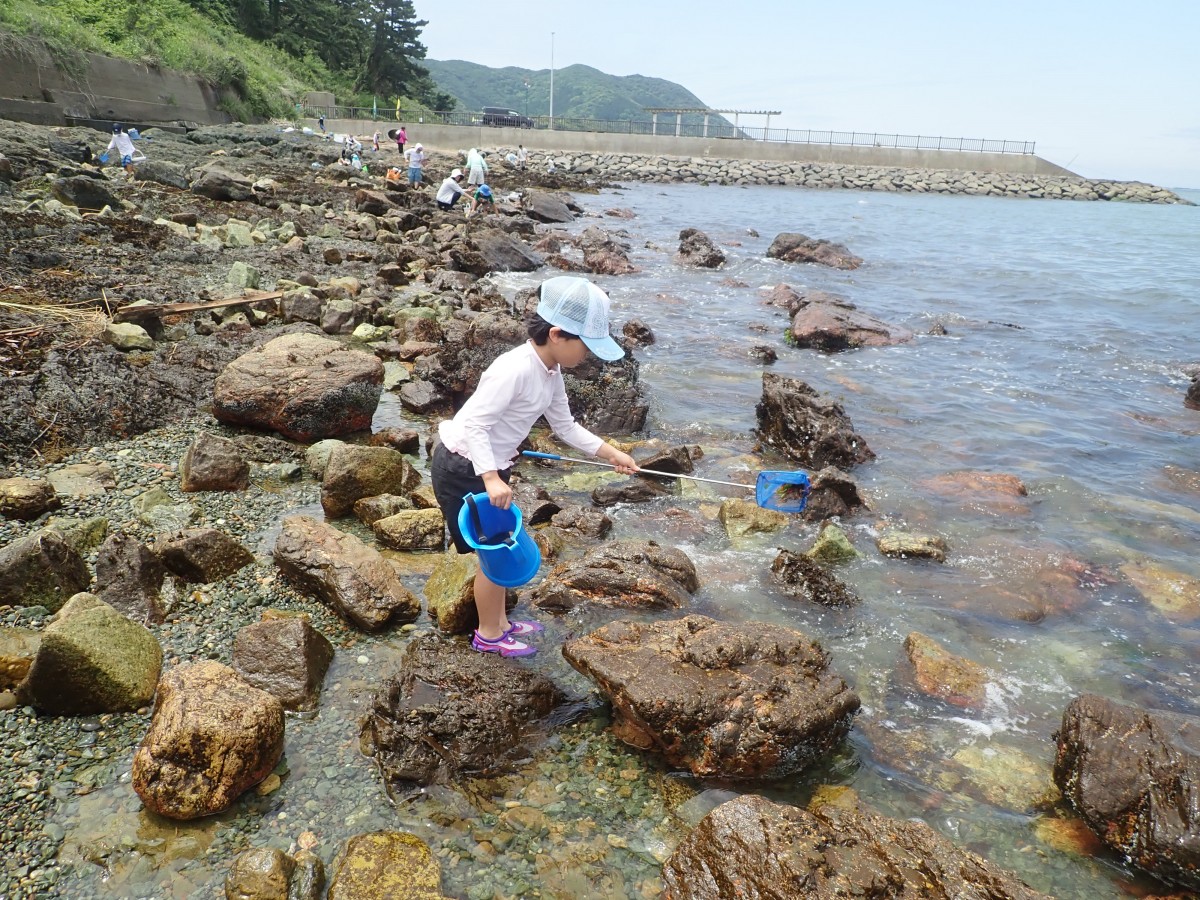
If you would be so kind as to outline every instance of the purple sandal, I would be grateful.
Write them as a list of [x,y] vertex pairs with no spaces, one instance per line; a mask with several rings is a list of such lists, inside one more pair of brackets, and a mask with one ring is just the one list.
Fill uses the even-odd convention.
[[508,633],[493,641],[485,638],[476,630],[473,635],[471,645],[474,650],[487,653],[497,653],[506,658],[525,657],[536,653],[537,649],[515,639]]
[[524,621],[510,620],[509,627],[505,633],[507,635],[521,637],[532,634],[543,632],[544,628],[540,623],[533,621]]

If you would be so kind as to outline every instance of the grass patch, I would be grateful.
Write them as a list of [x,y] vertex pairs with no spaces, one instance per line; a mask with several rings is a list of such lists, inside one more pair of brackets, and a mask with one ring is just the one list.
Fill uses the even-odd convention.
[[69,76],[83,79],[87,70],[85,52],[93,52],[199,76],[224,91],[226,110],[243,120],[288,115],[308,90],[344,88],[321,61],[312,56],[298,58],[244,36],[231,27],[205,17],[179,0],[7,0],[0,4],[0,46],[33,53],[38,41],[48,49],[56,65]]

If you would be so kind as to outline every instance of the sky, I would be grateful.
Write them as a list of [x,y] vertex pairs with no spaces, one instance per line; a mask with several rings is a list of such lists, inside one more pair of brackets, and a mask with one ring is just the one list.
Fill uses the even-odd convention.
[[[782,110],[770,127],[1034,141],[1038,155],[1085,177],[1144,181],[1167,187],[1200,188],[1200,1],[1184,0],[1066,2],[1057,0],[980,3],[969,0],[915,0],[909,4],[863,0],[850,4],[796,0],[609,0],[602,2],[519,0],[513,3],[413,0],[418,17],[429,21],[421,36],[431,59],[461,59],[496,67],[513,66],[541,70],[557,69],[580,63],[614,75],[640,74],[677,82],[714,109]],[[742,126],[762,127],[762,118],[741,117]]]

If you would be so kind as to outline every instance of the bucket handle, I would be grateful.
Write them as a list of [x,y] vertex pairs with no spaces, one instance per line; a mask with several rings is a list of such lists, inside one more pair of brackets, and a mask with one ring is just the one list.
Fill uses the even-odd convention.
[[482,523],[473,494],[467,494],[464,499],[468,506],[471,519],[479,543],[487,545],[504,544],[514,545],[516,536],[509,532],[502,536],[498,535],[491,537],[484,536]]

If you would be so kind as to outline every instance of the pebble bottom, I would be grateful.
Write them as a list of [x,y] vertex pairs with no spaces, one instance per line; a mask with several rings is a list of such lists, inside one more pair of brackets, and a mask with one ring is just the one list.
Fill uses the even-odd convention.
[[[165,668],[201,658],[229,663],[234,633],[269,607],[304,611],[337,648],[317,712],[288,715],[285,757],[276,769],[280,786],[262,795],[250,790],[228,812],[196,822],[173,823],[145,811],[130,784],[131,758],[150,721],[150,711],[76,718],[39,715],[29,707],[0,712],[0,783],[12,788],[0,794],[0,899],[219,896],[233,857],[250,847],[277,847],[290,853],[310,843],[332,872],[339,848],[354,834],[381,829],[410,830],[428,843],[442,865],[445,894],[467,898],[567,896],[657,897],[661,864],[687,829],[670,811],[696,789],[688,778],[669,774],[606,735],[593,689],[556,652],[565,634],[557,623],[549,624],[536,665],[577,698],[584,718],[558,731],[514,773],[390,799],[375,764],[359,750],[359,728],[381,678],[394,670],[410,636],[433,627],[426,617],[383,635],[364,635],[282,581],[269,557],[281,517],[300,511],[320,518],[319,485],[306,474],[298,483],[281,484],[259,477],[259,464],[252,465],[252,485],[245,493],[183,493],[178,488],[177,465],[198,427],[220,430],[206,424],[160,429],[131,440],[80,451],[50,466],[17,465],[13,475],[42,476],[57,466],[104,462],[114,469],[118,486],[100,496],[66,502],[56,518],[108,517],[111,532],[119,529],[149,543],[155,532],[136,518],[130,500],[153,487],[162,487],[177,502],[195,506],[193,525],[217,527],[246,544],[258,561],[218,584],[184,586],[164,624],[151,626],[163,647]],[[43,629],[50,614],[42,608],[0,609],[0,624]],[[0,523],[0,545],[41,528],[43,521]],[[403,576],[406,585],[420,596],[424,574]],[[370,541],[370,531],[343,519],[340,526]]]

